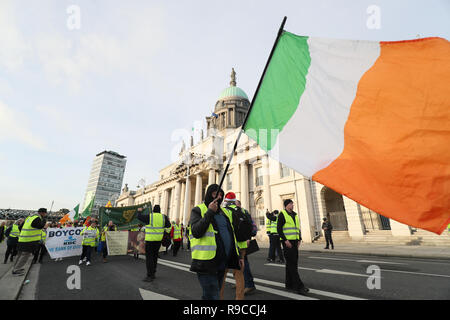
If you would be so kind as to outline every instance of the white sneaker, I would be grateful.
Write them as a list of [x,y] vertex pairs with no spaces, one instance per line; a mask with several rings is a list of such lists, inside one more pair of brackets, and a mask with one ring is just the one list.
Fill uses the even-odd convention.
[[80,266],[83,262],[83,260],[79,260],[79,264]]
[[87,260],[86,266],[89,266],[91,263],[88,261]]
[[87,257],[86,256],[83,260],[84,262],[87,261]]

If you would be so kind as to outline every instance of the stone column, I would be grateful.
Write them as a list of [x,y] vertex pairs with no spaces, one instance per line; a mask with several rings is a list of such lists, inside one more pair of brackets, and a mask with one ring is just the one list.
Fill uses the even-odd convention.
[[411,230],[409,226],[396,221],[391,219],[389,219],[391,230],[392,235],[395,236],[410,236],[411,234]]
[[195,204],[197,205],[201,203],[202,201],[202,196],[201,191],[202,193],[202,178],[200,173],[196,175],[196,181],[195,198]]
[[306,243],[311,243],[314,237],[315,225],[314,219],[313,206],[311,194],[310,181],[302,177],[297,181],[294,173],[294,180],[297,197],[294,201],[298,202],[294,203],[298,209],[296,210],[294,206],[294,211],[297,211],[299,213],[301,235],[302,237],[302,241]]
[[172,216],[175,221],[179,216],[180,205],[181,197],[181,182],[178,181],[175,185],[173,199],[174,197],[174,203],[172,212]]
[[214,169],[210,169],[209,171],[208,182],[208,186],[216,183],[216,173]]
[[190,177],[187,177],[186,182],[185,192],[184,205],[183,219],[182,220],[184,225],[187,225],[189,222],[191,207],[190,209],[191,195],[191,184]]
[[344,205],[346,213],[347,220],[348,226],[348,232],[350,237],[361,238],[364,236],[365,232],[364,223],[362,219],[361,212],[359,205],[354,201],[350,199],[345,196],[343,196]]
[[270,188],[270,176],[269,159],[267,155],[265,155],[262,160],[263,166],[263,193],[265,209],[268,209],[271,213],[272,211],[271,195]]
[[248,162],[244,162],[240,164],[241,178],[241,203],[242,207],[248,210],[249,210],[249,195],[248,174]]
[[178,211],[178,217],[180,220],[180,222],[183,222],[184,205],[185,195],[185,189],[186,185],[185,183],[181,183],[180,201],[180,207]]
[[163,192],[162,206],[161,209],[163,214],[167,214],[168,206],[169,205],[168,202],[169,189],[165,189]]

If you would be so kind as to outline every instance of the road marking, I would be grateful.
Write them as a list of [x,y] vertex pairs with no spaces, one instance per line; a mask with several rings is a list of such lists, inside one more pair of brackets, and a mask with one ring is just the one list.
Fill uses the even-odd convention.
[[[318,300],[320,299],[300,295],[298,294],[288,292],[270,288],[262,286],[258,286],[258,290],[278,295],[297,300]],[[189,265],[184,264],[176,262],[168,261],[169,260],[160,261],[163,259],[158,259],[158,263],[160,263],[166,266],[190,272],[191,273],[195,273],[191,271],[189,269]],[[235,280],[226,278],[226,282],[235,284]],[[173,263],[177,264],[175,265],[171,264]],[[228,277],[231,274],[227,274]]]
[[314,259],[330,260],[348,261],[356,261],[352,259],[335,258],[321,257],[317,257],[311,256],[307,258]]
[[[340,294],[314,289],[310,289],[310,293],[320,295],[326,296],[338,299],[347,300],[368,300],[366,299],[361,298]],[[275,286],[282,287],[286,286],[282,283],[262,279],[254,278],[254,281],[269,285]]]
[[356,260],[356,262],[364,263],[381,264],[391,264],[402,265],[406,265],[405,263],[401,263],[385,261],[381,261],[367,260]]
[[403,273],[412,274],[428,276],[439,277],[443,277],[450,278],[450,275],[448,275],[433,274],[425,273],[413,272],[397,270],[381,269],[381,272],[386,272],[384,271],[391,272]]
[[340,275],[352,276],[367,277],[370,275],[366,274],[359,274],[347,272],[335,270],[327,269],[320,269],[315,271],[319,273],[324,273]]
[[139,288],[139,291],[143,300],[178,300],[178,299],[168,296],[160,294],[147,290]]
[[[314,269],[310,268],[298,267],[298,269],[305,270],[313,271],[321,273],[327,273],[340,275],[357,276],[365,277],[369,277],[371,275],[365,274],[359,274],[341,271],[328,269]],[[273,266],[284,267],[283,265],[273,264],[269,263],[264,265]]]
[[[299,300],[319,300],[303,296],[297,294],[261,286],[258,286],[258,290],[264,291],[270,293],[283,296],[294,299]],[[310,293],[343,300],[367,300],[365,299],[351,296],[330,292],[313,289],[310,288]],[[188,269],[190,266],[186,264],[181,263],[163,259],[158,259],[158,263],[171,267],[189,272],[194,273]],[[284,288],[286,284],[262,279],[254,278],[254,282],[280,287]],[[226,279],[226,281],[231,283],[235,283],[235,281],[231,279]],[[284,267],[284,265],[270,264],[269,265]],[[231,277],[232,273],[229,272],[226,276]],[[316,269],[303,268],[316,271]]]
[[392,262],[384,261],[365,260],[346,259],[342,258],[335,258],[321,257],[317,257],[311,256],[307,258],[314,259],[332,260],[345,261],[350,261],[362,263],[384,264],[390,264],[405,265],[405,263]]
[[[283,291],[266,287],[259,285],[256,290],[267,292],[273,294],[282,296],[296,300],[318,300],[320,299],[305,296],[285,291]],[[235,280],[226,278],[226,282],[227,282],[235,284]],[[258,282],[257,279],[254,279],[255,282]],[[281,286],[284,287],[284,284]],[[310,291],[311,293],[311,288]]]

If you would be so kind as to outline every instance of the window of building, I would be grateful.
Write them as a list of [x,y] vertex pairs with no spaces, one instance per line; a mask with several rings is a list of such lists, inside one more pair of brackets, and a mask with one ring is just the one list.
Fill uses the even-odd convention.
[[227,190],[232,190],[232,173],[228,173],[230,174],[227,174],[226,179],[227,186]]
[[263,179],[262,168],[260,167],[261,168],[256,168],[255,171],[256,181],[255,179],[255,184],[258,188],[258,186],[262,186],[263,184]]
[[280,177],[282,178],[287,177],[291,175],[291,171],[290,168],[289,168],[284,165],[280,163]]

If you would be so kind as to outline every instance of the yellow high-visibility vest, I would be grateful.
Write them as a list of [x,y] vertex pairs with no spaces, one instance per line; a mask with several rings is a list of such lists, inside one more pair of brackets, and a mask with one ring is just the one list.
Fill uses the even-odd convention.
[[84,246],[88,246],[95,247],[96,245],[97,240],[99,236],[99,230],[90,226],[88,227],[86,227],[82,230],[81,235],[85,237],[83,237],[82,245]]
[[20,233],[19,226],[16,224],[15,223],[12,227],[11,232],[10,230],[9,238],[15,238],[19,237]]
[[173,239],[175,240],[180,239],[182,238],[181,233],[181,226],[175,224],[173,227],[174,227]]
[[164,231],[164,226],[165,222],[164,217],[161,213],[150,213],[149,218],[149,224],[145,226],[145,241],[160,241],[163,239]]
[[282,210],[281,212],[284,216],[285,220],[285,224],[283,226],[283,232],[287,240],[298,240],[300,239],[299,220],[298,213],[295,217],[295,222],[293,218],[285,211],[287,210]]
[[19,242],[27,242],[40,241],[41,239],[41,229],[36,229],[31,226],[32,222],[36,219],[41,219],[41,216],[38,214],[37,214],[27,217],[25,221],[19,236]]

